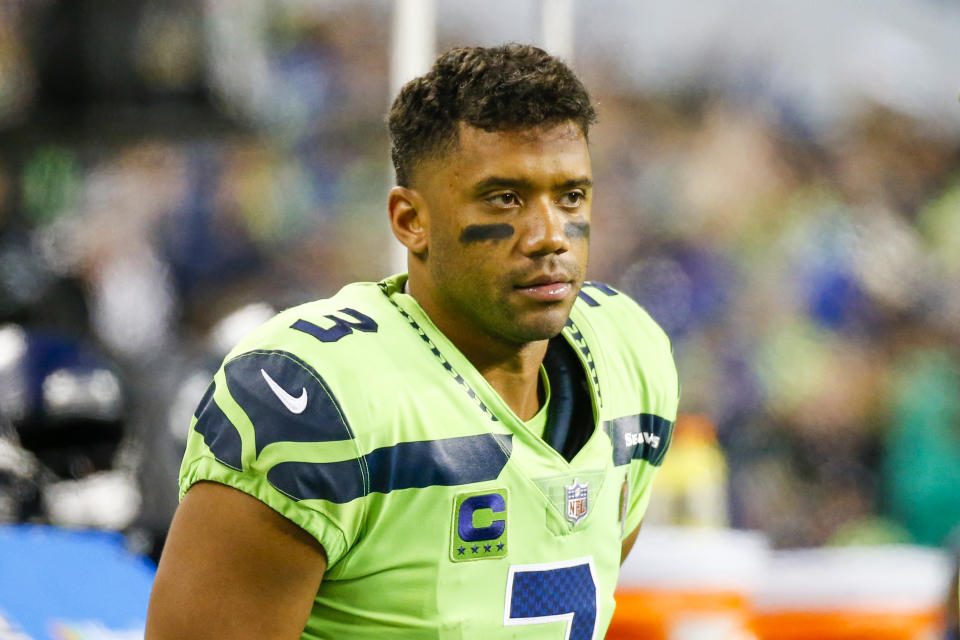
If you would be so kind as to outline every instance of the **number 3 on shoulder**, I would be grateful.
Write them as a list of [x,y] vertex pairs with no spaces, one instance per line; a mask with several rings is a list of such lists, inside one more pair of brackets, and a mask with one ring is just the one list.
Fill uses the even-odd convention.
[[596,640],[599,604],[596,573],[591,556],[553,563],[510,566],[507,583],[504,617],[504,625],[543,624],[558,621],[566,621],[564,640]]
[[600,303],[592,296],[583,290],[585,288],[590,287],[595,290],[603,293],[607,296],[615,296],[620,294],[618,292],[602,282],[589,281],[585,281],[578,295],[578,297],[591,307],[595,307],[600,306]]

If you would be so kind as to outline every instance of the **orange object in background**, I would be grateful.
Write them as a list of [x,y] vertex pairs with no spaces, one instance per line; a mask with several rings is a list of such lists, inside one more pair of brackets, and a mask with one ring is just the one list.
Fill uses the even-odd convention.
[[709,638],[719,640],[743,640],[757,637],[749,631],[751,612],[748,596],[734,591],[727,592],[623,589],[616,593],[617,608],[605,640],[676,640],[684,638]]
[[606,640],[756,640],[750,627],[753,615],[752,596],[764,579],[769,553],[765,537],[758,533],[723,529],[644,526],[633,550],[624,563],[616,595],[617,605]]
[[906,545],[887,545],[790,550],[771,552],[762,533],[717,529],[645,526],[622,568],[616,596],[617,605],[606,640],[936,640],[943,636],[945,604],[952,577],[951,557],[942,550]]
[[834,611],[787,612],[766,614],[757,617],[753,625],[760,640],[932,640],[943,637],[943,611],[938,609],[924,612]]
[[871,547],[846,547],[785,551],[772,554],[765,584],[759,591],[755,604],[756,616],[753,625],[760,640],[934,640],[943,636],[944,604],[950,577],[949,556],[940,550],[902,545],[886,545]]

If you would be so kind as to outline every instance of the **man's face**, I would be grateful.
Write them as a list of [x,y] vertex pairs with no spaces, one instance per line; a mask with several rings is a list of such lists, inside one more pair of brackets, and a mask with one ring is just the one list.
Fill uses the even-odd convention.
[[426,203],[428,242],[425,258],[427,295],[433,320],[445,330],[478,332],[501,343],[521,344],[551,338],[563,328],[584,279],[587,262],[592,187],[590,158],[585,137],[576,125],[570,122],[548,127],[490,132],[460,124],[458,143],[453,149],[422,165],[415,187]]

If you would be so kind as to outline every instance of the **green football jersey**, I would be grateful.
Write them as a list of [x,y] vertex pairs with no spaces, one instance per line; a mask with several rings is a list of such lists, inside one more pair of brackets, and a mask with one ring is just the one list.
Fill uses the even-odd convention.
[[588,640],[603,637],[613,612],[622,538],[638,526],[648,502],[653,478],[669,445],[677,409],[678,381],[667,336],[630,298],[601,283],[586,283],[562,333],[583,367],[593,411],[593,431],[570,461],[527,427],[403,289],[405,275],[380,282],[351,284],[330,298],[286,310],[245,338],[227,357],[196,412],[181,470],[180,497],[198,480],[222,482],[254,496],[313,535],[324,547],[329,563],[302,638],[387,638]]

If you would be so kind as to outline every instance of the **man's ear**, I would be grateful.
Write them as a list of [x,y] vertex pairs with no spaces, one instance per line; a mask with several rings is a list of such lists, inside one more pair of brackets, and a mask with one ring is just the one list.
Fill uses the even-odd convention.
[[394,186],[389,193],[388,202],[388,209],[391,227],[395,237],[415,255],[421,255],[427,250],[429,243],[429,216],[425,202],[418,192],[401,186]]

